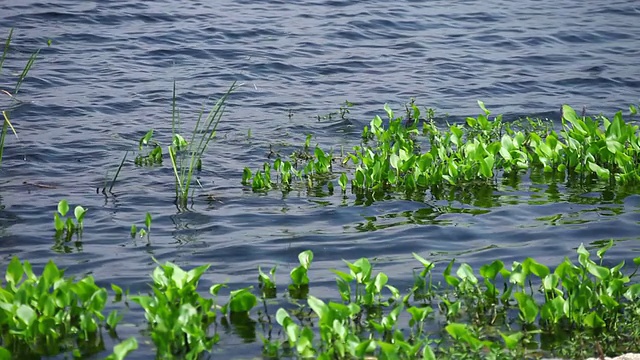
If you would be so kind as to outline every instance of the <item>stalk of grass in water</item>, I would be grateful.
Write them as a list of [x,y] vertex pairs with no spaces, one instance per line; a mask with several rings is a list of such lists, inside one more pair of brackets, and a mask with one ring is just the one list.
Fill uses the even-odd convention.
[[[17,81],[13,95],[7,91],[3,90],[0,90],[14,100],[14,96],[18,93],[21,86],[28,73],[32,67],[40,51],[38,50],[31,55]],[[5,140],[7,131],[8,131],[9,127],[17,138],[17,133],[14,128],[9,119],[9,115],[6,111],[2,111],[2,119],[3,125],[0,134],[0,166],[2,161]],[[13,32],[13,28],[11,28],[8,35],[3,52],[0,58],[0,73],[1,73],[3,65],[9,51],[11,41]]]
[[226,101],[231,92],[236,89],[236,82],[233,83],[227,91],[216,103],[207,116],[203,118],[204,112],[204,106],[201,110],[186,149],[181,148],[179,133],[178,132],[180,120],[179,112],[176,105],[176,91],[174,82],[172,105],[172,127],[174,143],[168,149],[176,181],[176,195],[181,205],[185,205],[188,197],[194,171],[198,166],[201,161],[202,156],[206,150],[209,143],[215,135],[217,127],[223,115]]

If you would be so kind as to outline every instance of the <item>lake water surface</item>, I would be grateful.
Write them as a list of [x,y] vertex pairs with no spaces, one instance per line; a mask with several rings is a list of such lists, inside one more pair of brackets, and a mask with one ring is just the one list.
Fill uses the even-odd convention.
[[[340,260],[368,256],[402,290],[411,283],[412,251],[442,263],[454,257],[476,266],[498,259],[508,262],[530,256],[551,266],[574,253],[580,242],[592,247],[611,238],[618,244],[608,254],[611,263],[640,256],[638,229],[640,198],[637,190],[611,191],[603,186],[586,188],[532,174],[515,185],[506,183],[445,198],[428,195],[421,199],[406,199],[399,195],[371,204],[318,191],[258,194],[240,186],[243,167],[258,168],[266,160],[270,145],[287,155],[311,132],[324,148],[356,145],[362,128],[387,103],[400,112],[410,97],[454,121],[479,114],[475,100],[483,100],[488,108],[511,119],[525,115],[558,118],[561,104],[609,115],[640,100],[640,3],[633,0],[611,1],[353,1],[349,0],[243,1],[19,1],[0,0],[0,35],[15,27],[13,51],[3,70],[0,88],[11,89],[16,75],[32,51],[42,48],[38,61],[18,95],[24,103],[10,113],[20,139],[9,137],[0,171],[0,263],[3,269],[14,254],[40,268],[51,258],[71,274],[93,274],[101,285],[117,284],[134,292],[146,291],[155,258],[188,267],[212,263],[202,285],[226,281],[232,289],[256,284],[258,266],[279,266],[278,279],[283,286],[300,250],[314,250],[311,294],[335,298],[333,268],[344,266]],[[206,97],[219,97],[235,79],[244,84],[232,97],[216,138],[206,156],[201,180],[205,189],[186,213],[174,207],[173,175],[167,158],[163,167],[135,167],[130,156],[110,197],[96,194],[108,170],[112,174],[126,150],[135,150],[140,137],[153,127],[159,140],[168,143],[171,131],[171,91],[175,79],[182,116],[188,133]],[[55,243],[52,221],[57,202],[63,198],[88,208],[83,242]],[[260,355],[260,333],[229,328],[218,349],[228,355]],[[125,339],[144,328],[142,312],[134,304],[118,334]],[[128,237],[132,222],[142,226],[146,212],[153,214],[151,244]],[[337,110],[346,99],[356,104],[346,118],[324,116]],[[149,359],[151,347],[143,343],[132,359]]]

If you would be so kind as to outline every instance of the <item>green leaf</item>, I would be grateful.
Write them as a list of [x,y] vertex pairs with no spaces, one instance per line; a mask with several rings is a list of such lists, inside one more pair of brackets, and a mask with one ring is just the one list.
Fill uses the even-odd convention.
[[148,212],[147,211],[145,218],[145,226],[146,226],[148,231],[150,231],[150,229],[152,221],[152,217],[150,213]]
[[625,298],[630,301],[638,301],[639,298],[640,300],[640,284],[632,284],[627,290],[624,294]]
[[226,285],[222,284],[215,284],[211,286],[209,290],[209,293],[214,296],[217,296],[219,292],[222,288],[226,287]]
[[614,244],[613,239],[610,239],[608,243],[598,250],[596,254],[597,254],[598,258],[602,259],[604,255]]
[[583,323],[587,326],[591,328],[599,328],[604,327],[605,323],[599,315],[594,311],[595,312],[592,312],[584,318]]
[[328,306],[321,300],[309,294],[308,298],[307,302],[308,302],[310,308],[317,314],[320,321],[321,321],[326,318],[327,314],[329,314],[330,310]]
[[588,262],[586,266],[588,271],[597,278],[601,280],[604,280],[609,278],[610,272],[608,268],[600,266],[597,265],[592,262]]
[[131,352],[137,349],[138,345],[137,341],[135,337],[131,337],[114,346],[113,353],[106,358],[106,360],[123,360]]
[[299,266],[291,270],[290,275],[291,279],[294,285],[300,286],[301,285],[306,285],[309,283],[309,279],[307,274],[307,270],[302,266]]
[[155,130],[151,129],[140,139],[139,144],[139,150],[142,150],[143,146],[143,145],[147,145],[152,138],[153,136],[154,131]]
[[345,190],[346,192],[347,183],[348,179],[346,173],[342,173],[339,179],[339,183],[344,193]]
[[26,325],[30,327],[36,319],[37,315],[36,313],[30,306],[23,304],[18,307],[18,308],[16,312],[16,316],[23,321]]
[[62,278],[62,273],[51,259],[45,266],[45,267],[42,274],[42,278],[46,281],[46,284],[51,285],[52,285],[57,281]]
[[112,310],[109,314],[107,318],[106,322],[110,329],[115,329],[118,323],[122,320],[123,316],[123,315],[118,314],[118,310]]
[[436,266],[435,265],[435,264],[425,259],[416,253],[414,252],[412,252],[413,257],[421,263],[427,271],[429,271]]
[[461,264],[456,273],[460,279],[469,281],[469,282],[473,284],[477,284],[478,280],[477,279],[473,273],[473,270],[469,264],[465,263]]
[[505,344],[508,349],[512,350],[516,348],[520,342],[520,341],[524,336],[525,335],[521,332],[517,332],[512,334],[505,334],[500,331],[498,331],[501,336],[502,337]]
[[532,324],[535,320],[538,314],[539,309],[533,298],[529,295],[521,292],[514,293],[514,296],[518,303],[519,309],[523,319],[527,323]]
[[307,250],[300,253],[299,252],[298,258],[301,265],[303,268],[308,269],[309,268],[313,259],[313,253],[311,250]]
[[477,102],[479,107],[482,109],[486,116],[490,115],[490,111],[486,109],[485,105],[482,101],[478,100]]
[[545,278],[550,272],[549,268],[546,266],[542,264],[538,263],[538,262],[531,258],[527,258],[523,263],[523,266],[526,270],[526,272],[531,273],[535,275],[541,279]]
[[394,114],[392,110],[387,103],[385,103],[384,108],[384,109],[387,114],[389,119],[393,119],[394,118]]
[[499,272],[504,268],[504,264],[503,262],[499,260],[494,260],[490,265],[486,265],[486,264],[481,266],[479,272],[482,277],[492,280],[494,280]]
[[57,233],[61,233],[64,229],[64,222],[60,217],[58,213],[54,213],[54,227]]
[[1,346],[0,347],[0,360],[11,360],[12,358],[10,351],[5,348]]
[[436,360],[436,358],[435,354],[433,350],[429,344],[425,344],[423,348],[423,353],[422,355],[424,360]]
[[458,340],[462,340],[469,337],[469,332],[468,328],[466,324],[456,323],[449,323],[445,328],[445,329],[453,339]]
[[276,319],[277,323],[284,327],[287,319],[291,320],[290,317],[285,309],[281,308],[279,308],[276,313]]
[[229,306],[231,313],[243,313],[248,312],[255,307],[257,303],[257,299],[255,295],[250,292],[250,288],[246,288],[244,289],[236,290],[230,292]]
[[14,287],[20,282],[24,274],[24,269],[22,264],[18,258],[14,256],[7,267],[6,273],[5,277],[6,281]]
[[610,173],[608,169],[603,168],[595,163],[593,162],[588,162],[588,166],[591,171],[597,174],[599,178],[604,179],[608,179],[610,175]]
[[82,224],[84,217],[87,211],[87,210],[83,208],[84,207],[78,205],[78,206],[75,207],[74,212],[75,217],[78,223],[78,224]]
[[606,142],[606,146],[608,150],[611,154],[615,154],[624,150],[623,146],[618,140],[614,139],[607,139]]
[[69,205],[67,201],[64,199],[59,201],[57,209],[59,214],[63,216],[64,216],[68,213],[69,209]]
[[387,274],[382,273],[382,272],[377,274],[374,280],[375,287],[376,291],[376,293],[380,293],[385,285],[387,284],[388,280]]

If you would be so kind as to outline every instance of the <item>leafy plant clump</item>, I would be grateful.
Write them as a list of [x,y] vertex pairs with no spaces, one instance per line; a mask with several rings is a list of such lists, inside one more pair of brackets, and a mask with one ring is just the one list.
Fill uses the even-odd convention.
[[[373,194],[389,191],[411,192],[493,182],[499,174],[513,176],[531,169],[541,169],[545,172],[568,176],[582,182],[604,180],[614,184],[638,183],[640,179],[640,136],[637,126],[625,121],[620,111],[611,120],[603,116],[594,117],[580,116],[569,106],[563,106],[562,129],[558,134],[547,121],[528,119],[527,123],[511,123],[503,122],[501,114],[490,120],[490,113],[482,102],[478,102],[483,113],[475,118],[469,117],[464,124],[448,125],[448,129],[441,129],[436,125],[432,113],[425,119],[416,105],[411,103],[404,116],[398,116],[385,104],[388,122],[377,116],[363,129],[361,145],[355,146],[353,151],[336,156],[317,147],[309,152],[309,139],[303,149],[304,158],[295,153],[287,160],[278,158],[272,164],[264,163],[262,170],[254,172],[245,167],[242,182],[257,191],[264,191],[279,185],[284,191],[290,189],[293,179],[301,180],[309,186],[335,179],[345,193],[349,184],[353,192],[360,194]],[[339,164],[345,170],[337,171],[335,165]],[[330,182],[326,184],[332,190],[334,184]]]
[[0,344],[7,351],[16,355],[21,354],[54,355],[69,351],[80,357],[100,352],[103,348],[101,329],[106,328],[114,332],[120,318],[115,310],[106,317],[102,313],[107,300],[107,289],[98,287],[90,275],[77,281],[64,276],[64,271],[59,269],[51,260],[45,267],[41,275],[37,276],[32,270],[30,263],[26,261],[21,262],[15,256],[7,266],[4,285],[0,289]]
[[[166,147],[167,153],[171,162],[174,178],[177,203],[181,207],[186,207],[188,199],[193,196],[195,189],[192,185],[194,181],[201,186],[195,174],[202,169],[202,157],[216,134],[217,127],[222,118],[228,98],[237,87],[235,81],[208,113],[204,113],[204,106],[201,111],[194,127],[188,140],[183,137],[180,129],[181,123],[180,114],[177,104],[177,96],[175,82],[173,87],[172,108],[172,135],[171,144]],[[139,141],[138,148],[138,153],[135,159],[135,165],[142,166],[161,165],[164,158],[163,147],[154,137],[154,130],[150,129]]]
[[423,268],[414,275],[414,285],[404,297],[395,287],[388,285],[388,277],[383,273],[374,274],[372,265],[366,257],[348,265],[349,273],[335,270],[341,302],[327,302],[309,295],[307,305],[311,313],[301,318],[299,309],[295,318],[285,309],[279,309],[275,317],[284,330],[285,342],[271,341],[266,348],[273,349],[286,345],[279,354],[285,356],[296,354],[301,358],[340,359],[373,357],[381,359],[486,359],[508,359],[537,358],[554,355],[572,358],[585,358],[603,353],[616,354],[640,349],[640,334],[635,325],[640,318],[639,306],[640,284],[630,283],[640,264],[640,258],[634,259],[636,269],[629,275],[622,273],[624,262],[611,267],[602,266],[604,254],[614,243],[610,243],[596,252],[598,262],[592,260],[589,252],[581,245],[578,250],[578,265],[566,259],[553,270],[531,258],[508,266],[498,260],[480,267],[478,275],[468,264],[460,264],[454,272],[454,259],[443,270],[444,284],[432,282],[433,263],[415,254]]
[[84,218],[88,210],[79,205],[75,207],[74,211],[75,221],[70,217],[65,217],[70,209],[67,200],[64,199],[58,202],[57,210],[54,214],[54,226],[56,233],[56,237],[69,241],[76,233],[80,239],[84,226]]
[[[345,263],[346,271],[335,269],[337,292],[334,300],[326,300],[310,294],[312,283],[308,275],[314,254],[308,250],[298,254],[300,265],[291,270],[286,304],[270,317],[267,299],[277,298],[276,267],[267,274],[258,269],[258,283],[264,307],[261,311],[253,287],[231,290],[226,305],[219,304],[218,297],[225,284],[213,284],[205,296],[200,292],[199,281],[210,265],[203,265],[187,271],[169,261],[153,270],[151,294],[128,297],[144,309],[150,337],[156,348],[156,358],[200,359],[204,352],[211,352],[219,341],[218,324],[233,323],[255,328],[257,322],[250,317],[257,310],[263,330],[263,355],[270,358],[291,358],[347,359],[358,358],[398,359],[520,359],[558,356],[577,359],[640,350],[640,285],[635,280],[640,258],[632,259],[636,269],[627,273],[624,261],[611,267],[604,266],[604,254],[614,245],[612,241],[595,251],[596,260],[582,244],[577,250],[577,264],[566,258],[553,269],[530,258],[508,265],[499,260],[481,266],[477,272],[469,264],[450,261],[437,276],[434,263],[414,253],[419,268],[413,272],[413,285],[405,290],[392,286],[387,275],[376,271],[368,258]],[[102,350],[85,344],[102,344],[95,336],[103,325],[113,332],[121,317],[114,311],[106,318],[101,313],[107,298],[106,290],[97,287],[90,276],[74,283],[50,261],[40,277],[33,275],[30,265],[14,258],[8,266],[5,285],[0,292],[0,354],[55,354],[72,350],[77,357]],[[137,339],[129,338],[116,345],[108,359],[122,359],[137,348]],[[124,294],[120,287],[111,285],[118,301]]]

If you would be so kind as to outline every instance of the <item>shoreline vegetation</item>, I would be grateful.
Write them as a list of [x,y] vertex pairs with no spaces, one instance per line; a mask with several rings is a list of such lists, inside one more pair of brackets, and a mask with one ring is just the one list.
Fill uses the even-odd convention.
[[[120,284],[111,284],[110,289],[98,286],[93,277],[71,278],[51,260],[38,275],[27,260],[14,257],[6,267],[0,290],[0,360],[60,355],[87,358],[106,353],[104,334],[116,344],[107,360],[122,359],[137,349],[140,342],[152,343],[158,359],[200,359],[223,345],[218,328],[233,326],[249,328],[254,335],[261,327],[262,357],[271,359],[290,358],[346,359],[512,359],[556,357],[576,359],[640,351],[640,284],[637,280],[640,257],[609,266],[604,257],[615,241],[595,245],[579,245],[574,262],[568,258],[551,267],[528,257],[507,265],[497,258],[477,268],[453,259],[443,267],[413,252],[412,273],[401,274],[412,279],[410,287],[394,287],[388,275],[374,270],[374,262],[364,257],[332,271],[336,279],[336,290],[331,298],[317,298],[308,272],[315,258],[311,249],[298,254],[298,265],[287,274],[286,281],[276,281],[277,266],[265,272],[258,267],[255,286],[233,289],[218,283],[204,290],[198,283],[210,267],[206,264],[186,270],[170,262],[158,264],[151,276],[149,293],[132,295]],[[309,135],[302,149],[264,164],[258,171],[245,168],[240,183],[256,192],[322,187],[333,193],[334,187],[371,201],[381,201],[386,193],[436,193],[452,189],[465,189],[536,170],[579,183],[605,182],[611,186],[637,186],[640,182],[640,128],[617,112],[614,117],[578,115],[570,106],[563,106],[561,130],[548,120],[530,119],[506,123],[500,115],[490,119],[491,112],[480,101],[481,114],[458,124],[436,123],[433,110],[423,111],[412,101],[400,117],[385,104],[386,119],[376,116],[362,131],[361,144],[348,151],[334,152],[311,146]],[[172,111],[172,143],[165,147],[155,141],[153,128],[140,139],[135,166],[148,166],[170,160],[176,193],[176,204],[181,210],[194,195],[203,156],[223,116],[225,102],[236,87],[234,82],[208,113],[202,109],[189,140],[180,135],[180,120],[174,83]],[[53,222],[57,240],[64,244],[74,237],[81,243],[84,224],[92,214],[78,204],[71,216],[68,201],[60,200]],[[138,336],[120,340],[116,331],[130,309],[144,312],[146,321]],[[143,227],[131,226],[131,236],[151,238],[152,215],[147,212]],[[4,110],[0,157],[8,130],[14,131],[8,112]],[[127,158],[126,152],[113,178],[102,189],[106,196],[111,192]],[[34,53],[26,65],[11,96],[16,94],[39,52]],[[0,68],[9,53],[12,30],[5,45]],[[118,309],[105,314],[107,303]],[[637,115],[637,106],[631,106],[631,115]]]

